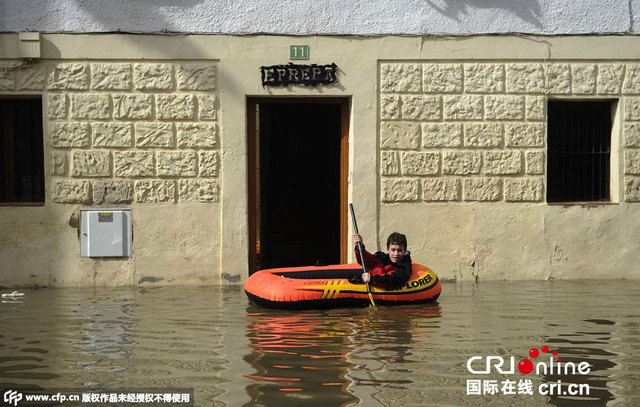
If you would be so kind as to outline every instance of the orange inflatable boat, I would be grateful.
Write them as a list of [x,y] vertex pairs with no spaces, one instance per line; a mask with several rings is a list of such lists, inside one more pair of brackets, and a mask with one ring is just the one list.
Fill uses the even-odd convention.
[[[244,284],[245,291],[250,300],[256,304],[267,308],[286,309],[306,309],[329,308],[353,306],[362,307],[368,306],[370,302],[365,284],[354,284],[348,280],[363,273],[362,266],[358,264],[348,264],[346,265],[317,266],[271,269],[261,270],[251,275]],[[412,273],[408,282],[401,287],[387,288],[374,285],[369,285],[376,305],[402,305],[435,301],[441,293],[441,284],[435,273],[427,267],[416,263],[412,263]]]

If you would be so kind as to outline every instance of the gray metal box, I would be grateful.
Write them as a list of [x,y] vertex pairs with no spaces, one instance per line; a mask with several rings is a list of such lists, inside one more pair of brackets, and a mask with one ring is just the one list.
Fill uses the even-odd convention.
[[132,232],[131,209],[80,209],[80,227],[81,257],[131,257],[131,252]]

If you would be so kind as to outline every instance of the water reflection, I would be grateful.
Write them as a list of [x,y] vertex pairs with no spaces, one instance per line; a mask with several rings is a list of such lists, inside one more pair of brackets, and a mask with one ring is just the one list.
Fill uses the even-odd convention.
[[[267,406],[428,405],[432,406],[527,405],[583,406],[640,405],[640,317],[635,299],[640,297],[640,282],[620,281],[596,282],[497,282],[446,284],[437,305],[289,312],[266,310],[250,305],[240,287],[176,287],[137,289],[79,289],[27,290],[21,303],[0,303],[0,388],[70,388],[95,389],[118,388],[193,388],[197,406]],[[466,380],[474,378],[465,365],[471,355],[526,357],[529,348],[545,346],[558,351],[563,362],[587,362],[592,366],[589,375],[557,374],[486,375],[483,379],[532,379],[536,395],[466,395]],[[590,385],[590,397],[537,394],[538,384],[558,382]]]
[[295,314],[290,312],[266,311],[251,307],[247,311],[248,323],[246,332],[250,350],[245,359],[255,370],[254,374],[244,375],[254,382],[245,389],[251,398],[251,405],[276,405],[289,400],[297,404],[312,405],[349,405],[358,400],[346,391],[347,382],[344,376],[353,365],[346,361],[345,355],[348,350],[348,336],[349,326],[338,313],[329,318],[322,312],[306,312]]
[[49,330],[56,319],[55,314],[55,309],[52,305],[55,301],[49,295],[41,304],[45,307],[34,306],[23,298],[3,301],[0,306],[0,388],[16,387],[25,384],[29,387],[37,389],[42,384],[59,376],[45,362],[50,356],[51,345],[48,340],[49,336]]
[[116,372],[126,369],[126,364],[116,362],[120,359],[132,359],[133,342],[130,331],[134,328],[135,323],[132,314],[132,298],[116,298],[100,297],[91,303],[79,305],[77,312],[81,318],[80,329],[83,337],[72,346],[83,357],[77,363],[87,370],[106,372]]
[[[616,323],[612,321],[599,319],[589,319],[584,321],[589,323],[603,326],[594,327],[594,331],[580,331],[572,333],[564,333],[549,339],[549,343],[555,344],[561,361],[564,365],[560,371],[561,372],[542,376],[542,380],[549,383],[562,383],[562,389],[557,389],[553,394],[549,394],[549,402],[555,406],[564,407],[577,405],[584,406],[606,406],[608,402],[616,398],[608,387],[610,381],[609,372],[618,365],[614,362],[618,354],[605,350],[611,347],[610,341],[614,333],[601,329]],[[570,364],[577,366],[583,362],[589,363],[590,371],[587,375],[582,375],[572,369]]]
[[364,399],[364,394],[375,393],[377,397],[384,398],[384,393],[391,389],[407,389],[412,383],[412,371],[406,367],[420,359],[412,360],[415,349],[414,335],[419,339],[420,347],[426,346],[430,330],[439,328],[438,319],[441,315],[441,307],[432,305],[373,309],[349,309],[295,313],[282,311],[262,310],[252,306],[247,311],[247,336],[250,353],[244,358],[256,371],[244,376],[253,381],[245,389],[251,398],[249,405],[275,405],[288,399],[304,405],[353,405]]

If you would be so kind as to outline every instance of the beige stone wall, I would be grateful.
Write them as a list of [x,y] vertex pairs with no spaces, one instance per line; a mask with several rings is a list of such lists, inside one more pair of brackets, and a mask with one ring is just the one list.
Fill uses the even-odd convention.
[[[380,63],[380,126],[381,198],[383,202],[499,201],[514,202],[545,202],[546,148],[546,104],[549,99],[620,99],[620,115],[623,131],[623,158],[624,190],[623,201],[632,202],[640,201],[640,122],[640,63],[517,62],[473,62],[459,63],[422,62],[389,62]],[[615,190],[619,173],[612,171],[612,182]],[[612,138],[618,139],[615,127]]]
[[[640,225],[640,39],[636,36],[534,37],[513,36],[441,37],[370,37],[82,34],[42,34],[42,60],[21,68],[17,34],[0,34],[0,94],[4,96],[41,95],[43,99],[46,201],[43,206],[0,206],[0,286],[74,286],[241,283],[248,275],[247,97],[340,97],[349,99],[348,199],[357,206],[359,228],[370,248],[383,249],[388,234],[396,229],[407,234],[413,258],[431,267],[444,279],[640,278],[636,231]],[[612,203],[595,205],[547,205],[546,200],[546,101],[550,99],[619,99],[612,137],[611,174]],[[132,257],[127,259],[81,259],[76,218],[79,207],[132,207],[134,233]],[[259,67],[287,63],[290,45],[309,44],[312,63],[338,65],[339,83],[331,86],[262,87]]]
[[[72,204],[115,204],[163,202],[218,202],[219,143],[220,133],[217,122],[216,64],[199,62],[98,62],[66,61],[40,64],[35,68],[15,71],[16,88],[43,91],[48,122],[45,132],[50,164],[48,174],[51,178],[51,198],[54,202]],[[13,90],[11,80],[4,83],[3,90]]]
[[[0,253],[12,265],[0,272],[0,285],[130,285],[145,281],[161,284],[219,283],[219,247],[220,147],[222,135],[219,123],[219,103],[217,81],[219,65],[218,61],[46,60],[25,68],[0,70],[0,93],[5,96],[41,95],[43,100],[46,195],[46,205],[40,208],[2,208],[9,217],[3,223],[12,231]],[[78,209],[85,207],[129,207],[133,208],[134,255],[127,259],[83,259],[79,257],[76,219]],[[20,60],[2,61],[8,66],[20,66]],[[18,223],[10,212],[23,214]],[[51,236],[38,226],[46,223]]]
[[[639,138],[640,65],[635,60],[625,61],[597,60],[592,62],[559,60],[550,61],[502,60],[464,60],[382,61],[379,65],[380,90],[379,101],[380,127],[380,246],[386,231],[400,229],[412,237],[415,256],[440,271],[441,277],[459,280],[507,279],[638,278],[638,272],[629,242],[638,221],[637,203],[640,199]],[[589,205],[547,205],[546,200],[546,105],[549,100],[617,100],[611,143],[611,204]]]

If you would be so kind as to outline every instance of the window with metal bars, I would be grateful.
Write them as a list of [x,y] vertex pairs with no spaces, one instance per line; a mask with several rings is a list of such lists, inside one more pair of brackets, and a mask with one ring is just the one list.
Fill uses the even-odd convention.
[[547,182],[547,202],[553,203],[568,202],[593,202],[610,200],[610,152],[613,117],[616,105],[616,100],[600,100],[596,101],[548,101],[548,133]]
[[21,204],[44,203],[44,172],[42,114],[42,102],[40,97],[32,98],[0,98],[0,204]]

